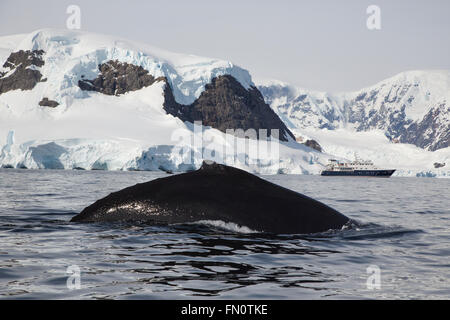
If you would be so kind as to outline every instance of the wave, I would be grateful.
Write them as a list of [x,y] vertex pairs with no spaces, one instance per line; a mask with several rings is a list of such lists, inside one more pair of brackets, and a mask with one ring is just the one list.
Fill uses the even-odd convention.
[[[408,229],[398,225],[389,226],[372,223],[364,223],[351,219],[340,229],[331,229],[323,232],[308,234],[274,234],[252,229],[244,225],[240,225],[233,222],[226,222],[222,220],[202,220],[184,223],[166,224],[152,224],[151,226],[157,228],[161,232],[160,228],[168,228],[167,233],[171,230],[178,230],[178,232],[188,232],[209,233],[210,231],[219,232],[231,232],[237,234],[255,235],[264,238],[276,238],[288,240],[300,239],[309,240],[325,240],[330,239],[353,240],[378,239],[395,237],[424,232],[423,230],[417,229]],[[140,225],[143,226],[149,226],[148,221],[142,221],[141,223],[126,221],[110,222],[115,225],[119,224],[125,227]]]
[[259,231],[253,230],[249,228],[246,226],[242,226],[232,222],[227,222],[220,220],[201,220],[195,222],[189,223],[191,224],[204,225],[213,227],[237,233],[251,234],[254,233],[262,233]]
[[311,235],[315,238],[338,238],[352,240],[377,239],[382,238],[389,238],[398,236],[402,236],[407,234],[422,233],[423,231],[419,229],[409,229],[399,226],[394,225],[392,226],[388,226],[372,223],[363,223],[352,219],[344,225],[340,230],[329,230],[325,232]]

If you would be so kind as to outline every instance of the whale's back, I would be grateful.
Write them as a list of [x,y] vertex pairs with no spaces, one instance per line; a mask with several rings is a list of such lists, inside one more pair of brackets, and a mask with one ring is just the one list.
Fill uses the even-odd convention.
[[226,222],[232,222],[261,232],[282,233],[312,233],[341,228],[349,219],[335,210],[320,202],[301,194],[274,184],[242,170],[227,166],[214,163],[204,163],[200,169],[196,171],[158,179],[133,186],[111,194],[87,207],[71,221],[90,222],[126,220],[135,220],[148,221],[156,223],[184,223],[205,220],[220,220]]

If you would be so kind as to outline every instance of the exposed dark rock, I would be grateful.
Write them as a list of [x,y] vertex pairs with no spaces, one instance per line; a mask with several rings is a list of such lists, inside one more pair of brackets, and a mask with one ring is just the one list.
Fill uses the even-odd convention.
[[320,152],[322,152],[322,148],[317,141],[313,140],[308,140],[303,144],[305,145]]
[[[407,115],[412,103],[422,91],[414,89],[420,85],[414,81],[405,81],[407,82],[382,84],[378,87],[363,91],[353,98],[340,100],[332,99],[333,103],[329,103],[330,99],[317,98],[314,93],[300,94],[292,91],[288,86],[268,85],[259,87],[267,102],[275,104],[278,112],[283,115],[290,127],[294,125],[294,119],[299,129],[312,127],[332,130],[352,124],[359,131],[381,130],[393,142],[413,144],[421,148],[432,151],[448,147],[450,143],[450,126],[448,122],[450,111],[450,101],[444,99],[440,102],[436,102],[432,105],[426,106],[430,110],[420,119],[410,119]],[[283,100],[287,101],[283,105],[279,102]],[[386,91],[386,85],[390,86]],[[428,91],[422,93],[428,95]]]
[[1,168],[6,169],[12,169],[15,167],[13,165],[7,164],[6,165],[2,165]]
[[109,61],[98,66],[100,73],[97,78],[88,81],[83,75],[78,84],[82,90],[98,92],[109,95],[117,95],[147,87],[158,81],[166,81],[166,86],[164,92],[165,99],[164,108],[166,112],[187,122],[202,121],[203,125],[218,129],[224,132],[228,129],[242,129],[246,131],[251,128],[256,130],[256,137],[260,138],[258,129],[267,129],[267,134],[271,134],[270,129],[279,129],[279,140],[286,141],[290,135],[294,140],[294,136],[265,101],[258,89],[254,87],[247,90],[233,77],[229,75],[225,75],[214,78],[210,84],[206,85],[204,90],[198,99],[188,106],[176,102],[170,85],[165,77],[154,78],[148,71],[139,66],[115,61]]
[[11,53],[7,60],[2,67],[12,69],[16,68],[20,66],[25,68],[31,66],[41,67],[44,65],[44,61],[42,60],[42,56],[45,52],[42,50],[35,50],[31,51],[29,50],[23,51],[25,50],[19,50],[21,51]]
[[433,151],[450,146],[450,126],[446,120],[450,112],[450,106],[447,107],[444,103],[439,106],[431,109],[423,118],[421,121],[414,122],[407,127],[399,138],[400,142],[416,144],[416,146]]
[[39,103],[40,106],[45,106],[53,108],[57,107],[59,104],[59,103],[53,100],[49,100],[49,99],[45,97],[45,98],[42,99]]
[[98,66],[100,73],[95,79],[91,80],[84,79],[84,75],[81,80],[79,80],[78,85],[83,90],[90,91],[94,91],[109,95],[118,95],[126,93],[126,92],[138,90],[151,85],[155,82],[164,80],[164,77],[155,78],[146,70],[140,66],[132,65],[134,64],[123,63],[116,60],[111,60]]
[[[10,91],[19,89],[24,90],[32,90],[38,82],[42,81],[42,75],[38,70],[28,67],[40,67],[44,65],[44,60],[41,58],[45,51],[41,50],[26,51],[20,50],[20,51],[12,53],[2,67],[11,69],[7,72],[2,72],[0,75],[0,94]],[[14,70],[13,73],[6,77],[6,74]]]
[[[413,144],[424,149],[433,151],[450,146],[450,127],[446,122],[446,118],[450,112],[450,108],[445,101],[429,110],[429,111],[422,119],[414,121],[406,117],[406,106],[404,103],[399,110],[395,104],[400,102],[412,84],[405,84],[404,86],[398,87],[394,86],[384,98],[379,110],[372,110],[366,112],[368,105],[373,105],[377,96],[372,94],[364,99],[356,99],[349,104],[354,106],[348,110],[349,118],[349,122],[357,124],[357,131],[366,131],[376,129],[384,131],[386,136],[392,141],[397,141],[404,143]],[[409,103],[415,98],[410,96],[408,99]]]
[[440,163],[436,162],[432,165],[434,165],[434,168],[440,168],[445,166],[447,164],[445,163]]
[[257,88],[253,87],[247,90],[233,77],[229,75],[224,75],[213,78],[211,83],[205,86],[205,90],[201,93],[200,97],[190,105],[183,105],[176,102],[169,84],[166,84],[164,108],[166,112],[183,120],[188,122],[201,121],[203,125],[212,127],[224,132],[228,129],[242,129],[245,131],[249,129],[255,129],[258,138],[264,138],[259,136],[259,129],[267,129],[267,134],[271,134],[270,129],[279,129],[279,139],[283,141],[287,141],[289,136],[293,139],[295,139],[292,133],[265,102],[261,94]]

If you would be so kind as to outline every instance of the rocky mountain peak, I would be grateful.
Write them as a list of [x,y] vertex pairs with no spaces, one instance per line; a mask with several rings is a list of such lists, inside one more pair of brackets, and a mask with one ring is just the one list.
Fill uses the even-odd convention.
[[223,75],[212,79],[211,83],[205,86],[205,90],[201,94],[199,98],[190,105],[185,105],[177,103],[174,98],[169,84],[166,87],[164,108],[166,112],[185,121],[192,122],[201,120],[203,125],[210,126],[224,132],[228,129],[242,129],[245,131],[249,129],[255,129],[259,139],[259,129],[267,129],[267,135],[272,134],[271,129],[279,129],[279,134],[278,138],[282,141],[288,141],[289,138],[295,139],[291,132],[265,101],[259,90],[255,86],[247,89],[242,86],[235,78],[230,75]]
[[32,90],[38,82],[45,81],[42,77],[39,67],[41,67],[45,64],[43,58],[44,50],[20,50],[11,54],[3,65],[3,69],[0,73],[0,94],[10,91],[19,89],[24,90]]
[[166,80],[162,77],[155,78],[146,70],[141,66],[136,65],[115,60],[111,60],[98,65],[99,75],[93,80],[85,79],[84,80],[84,75],[81,76],[83,79],[78,82],[79,87],[83,90],[90,91],[94,91],[109,95],[120,95],[131,91],[135,91],[151,85],[156,81]]
[[400,74],[380,82],[374,86],[354,92],[334,95],[322,92],[316,92],[297,88],[277,82],[270,84],[262,84],[258,86],[266,100],[292,130],[299,130],[309,128],[334,130],[341,128],[353,128],[358,131],[382,130],[391,141],[412,144],[425,149],[433,151],[449,146],[450,118],[449,106],[450,96],[450,71],[412,71]]

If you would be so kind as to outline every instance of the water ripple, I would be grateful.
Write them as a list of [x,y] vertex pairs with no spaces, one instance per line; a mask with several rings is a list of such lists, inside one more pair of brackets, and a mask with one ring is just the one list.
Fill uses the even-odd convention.
[[[69,223],[70,218],[87,205],[111,192],[133,184],[163,176],[155,173],[38,171],[21,172],[1,170],[0,189],[9,191],[0,194],[0,298],[53,299],[128,299],[201,298],[216,297],[237,299],[348,298],[431,298],[445,299],[450,296],[450,272],[449,263],[450,249],[449,195],[442,195],[439,201],[430,203],[429,198],[440,190],[449,190],[449,181],[441,179],[425,185],[418,178],[380,180],[329,180],[314,176],[274,176],[265,178],[316,198],[337,209],[352,218],[351,223],[341,230],[311,235],[276,235],[256,233],[241,233],[216,225],[194,224],[167,226],[154,226],[139,223],[75,224]],[[372,265],[379,266],[382,276],[381,290],[366,289],[367,267]],[[73,291],[67,288],[67,266],[78,265],[81,271],[81,288]]]

